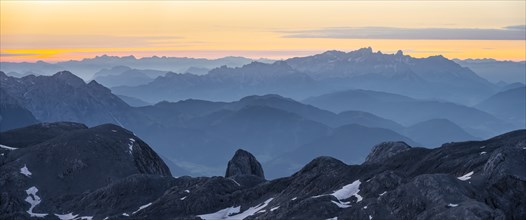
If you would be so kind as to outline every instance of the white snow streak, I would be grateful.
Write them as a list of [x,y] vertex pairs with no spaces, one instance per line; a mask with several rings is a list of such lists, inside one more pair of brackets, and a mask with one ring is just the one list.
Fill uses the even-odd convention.
[[297,197],[295,197],[290,200],[293,201],[297,199]]
[[479,154],[482,155],[483,155],[487,153],[487,152],[484,151]]
[[41,198],[36,195],[36,194],[38,191],[38,189],[34,186],[33,186],[26,190],[27,195],[28,195],[25,200],[27,202],[31,205],[31,206],[27,212],[32,217],[43,217],[47,216],[47,213],[33,213],[33,209],[41,202]]
[[457,207],[458,205],[459,204],[454,204],[450,203],[446,206],[451,207]]
[[20,169],[20,173],[28,177],[30,177],[32,174],[28,169],[26,165],[23,165],[25,166]]
[[10,146],[2,145],[0,143],[0,148],[6,149],[9,150],[15,150],[19,148],[8,147]]
[[134,142],[135,144],[135,139],[131,138],[129,138],[130,141],[128,145],[129,145],[129,154],[132,154],[133,150]]
[[379,194],[379,196],[382,196],[386,194],[388,192],[386,191],[382,192],[384,193]]
[[272,212],[278,209],[279,209],[280,206],[277,206],[270,209],[271,213]]
[[228,178],[230,179],[230,180],[234,182],[237,186],[241,186],[241,184],[240,184],[236,181],[233,179]]
[[139,207],[136,211],[132,212],[132,215],[140,211],[141,210],[146,208],[150,206],[152,203],[147,203],[149,204],[146,204],[142,206]]
[[471,179],[471,176],[475,173],[472,171],[460,177],[458,177],[456,178],[462,181],[465,181]]
[[342,202],[330,201],[333,203],[337,205],[338,207],[343,208],[348,208],[352,206],[348,203],[350,202]]
[[181,201],[186,199],[187,197],[188,196],[183,196],[185,197],[180,198]]

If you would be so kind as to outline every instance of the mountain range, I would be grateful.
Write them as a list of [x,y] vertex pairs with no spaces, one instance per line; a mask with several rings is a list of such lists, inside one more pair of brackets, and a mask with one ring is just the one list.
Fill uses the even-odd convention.
[[[524,83],[525,78],[524,71],[520,74],[525,62],[506,62],[487,60],[450,60],[440,56],[433,56],[425,58],[416,58],[403,54],[402,50],[394,54],[375,53],[370,47],[348,52],[332,51],[305,57],[297,57],[279,61],[264,59],[255,60],[241,57],[228,57],[212,60],[191,58],[155,57],[136,58],[132,56],[125,57],[103,56],[77,61],[69,61],[54,63],[39,62],[33,63],[18,63],[2,62],[1,70],[10,76],[20,77],[28,75],[51,75],[60,71],[67,70],[75,73],[86,81],[94,79],[101,84],[113,90],[115,94],[137,98],[150,103],[184,100],[189,98],[216,101],[232,101],[251,95],[278,94],[300,100],[326,93],[352,89],[374,90],[405,95],[421,99],[438,99],[462,104],[473,105],[511,84]],[[499,69],[478,68],[478,64],[489,62],[486,66],[496,63],[506,66]],[[504,80],[506,72],[513,72],[514,79]],[[500,75],[505,82],[493,80]],[[484,76],[490,76],[491,82],[487,80]]]
[[298,57],[272,63],[263,63],[255,62],[239,67],[221,67],[210,70],[207,74],[203,75],[172,73],[159,77],[154,81],[135,86],[134,85],[118,86],[111,89],[117,94],[135,97],[151,102],[156,102],[164,100],[173,101],[183,100],[189,98],[222,101],[232,101],[248,95],[276,93],[285,96],[297,99],[303,99],[320,94],[352,89],[366,89],[401,94],[423,99],[440,99],[458,103],[474,104],[497,91],[499,86],[489,82],[469,69],[441,56],[433,56],[426,58],[415,58],[404,54],[400,51],[395,54],[384,54],[380,52],[373,52],[371,48],[363,48],[352,52],[330,51],[315,55],[304,57]]
[[[73,121],[93,126],[105,123],[114,123],[125,127],[140,135],[154,147],[169,163],[170,168],[174,170],[183,170],[196,175],[212,175],[221,172],[217,167],[238,147],[243,147],[255,154],[268,169],[268,175],[272,177],[288,175],[299,168],[298,164],[302,164],[322,152],[327,155],[332,155],[348,163],[362,163],[369,149],[375,144],[384,141],[405,141],[411,145],[432,147],[436,147],[445,142],[477,139],[487,137],[473,133],[471,127],[481,126],[488,122],[503,124],[500,120],[488,114],[472,108],[448,104],[435,103],[434,107],[441,106],[440,110],[405,125],[400,124],[398,116],[388,115],[396,121],[378,115],[374,108],[357,110],[344,111],[338,114],[277,95],[249,96],[233,102],[214,102],[202,100],[188,100],[176,102],[162,102],[141,107],[133,107],[127,104],[109,90],[94,81],[87,83],[69,72],[60,72],[50,76],[29,76],[17,78],[0,74],[2,82],[6,83],[5,94],[13,97],[20,108],[27,110],[28,121],[19,125],[11,125],[7,122],[0,121],[0,128],[6,130],[37,122]],[[427,102],[392,94],[387,94],[392,101],[400,100],[411,100],[415,107]],[[437,120],[447,116],[439,112],[460,112],[469,116],[462,119],[453,117],[448,119]],[[350,147],[355,150],[355,157],[345,159],[338,157],[349,151]],[[286,170],[277,166],[284,157],[291,161]],[[379,103],[376,107],[395,108],[384,103]],[[331,146],[322,143],[332,138]],[[361,91],[365,93],[377,94],[371,91]],[[375,102],[374,98],[368,98],[369,102]],[[366,106],[367,102],[363,101],[361,106]],[[295,159],[289,155],[296,155]]]
[[[457,219],[522,219],[526,217],[526,210],[523,205],[526,188],[526,141],[526,130],[513,131],[487,140],[452,143],[433,149],[413,147],[403,142],[387,142],[376,145],[369,153],[365,162],[359,165],[350,165],[329,156],[317,157],[292,175],[283,178],[267,180],[265,170],[252,154],[244,150],[237,150],[226,166],[225,176],[203,177],[173,177],[164,162],[149,146],[132,132],[115,125],[107,124],[89,128],[79,123],[62,122],[40,124],[0,133],[0,186],[2,193],[0,200],[0,219],[26,219],[33,218],[56,219],[303,219]],[[26,137],[32,141],[25,141],[19,137]]]
[[[242,57],[227,57],[216,59],[193,58],[181,57],[160,57],[156,56],[150,57],[137,58],[133,56],[126,56],[122,57],[103,55],[92,58],[88,58],[80,60],[74,60],[51,63],[40,61],[34,63],[24,62],[19,63],[11,62],[1,62],[1,70],[7,73],[17,74],[23,76],[27,73],[31,73],[41,75],[51,75],[59,71],[68,70],[76,73],[85,80],[89,80],[93,78],[95,74],[104,69],[111,69],[120,66],[125,66],[133,69],[165,71],[186,72],[188,70],[205,68],[210,69],[225,65],[233,67],[241,66],[249,63],[255,60]],[[271,62],[268,60],[264,59],[260,59],[259,62]],[[196,70],[192,72],[198,73]]]

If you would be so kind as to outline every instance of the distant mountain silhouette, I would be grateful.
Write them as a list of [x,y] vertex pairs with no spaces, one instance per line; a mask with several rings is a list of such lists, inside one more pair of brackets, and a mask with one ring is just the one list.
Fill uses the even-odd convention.
[[496,82],[503,81],[509,83],[520,82],[526,85],[526,61],[521,61],[517,62],[511,61],[500,61],[492,59],[467,59],[463,60],[457,59],[453,59],[453,61],[461,65],[461,66],[468,67],[482,77],[487,79],[492,82]]
[[101,84],[107,87],[121,86],[125,85],[132,86],[144,84],[151,82],[155,78],[159,76],[163,76],[167,71],[151,70],[146,70],[132,69],[128,67],[119,66],[109,69],[104,69],[94,74],[93,80],[95,80]]
[[492,115],[474,108],[448,102],[440,101],[414,99],[409,97],[390,93],[365,90],[348,90],[339,92],[331,93],[307,99],[304,102],[323,109],[327,109],[334,112],[339,112],[349,110],[355,110],[368,112],[385,118],[394,120],[406,126],[432,119],[444,118],[454,122],[473,135],[484,138],[505,131],[513,129],[508,124],[496,118]]
[[279,61],[272,64],[268,64],[253,62],[238,68],[232,68],[224,66],[211,70],[208,74],[203,75],[168,73],[163,77],[156,78],[153,82],[143,85],[133,87],[129,86],[123,86],[111,88],[115,93],[130,96],[137,97],[147,101],[154,102],[165,100],[175,101],[182,100],[189,98],[210,100],[217,101],[229,101],[236,100],[248,95],[255,94],[265,94],[272,93],[298,95],[302,92],[315,89],[315,82],[305,74],[296,71],[284,62]]
[[353,89],[365,89],[392,92],[420,98],[437,98],[450,100],[463,103],[468,102],[472,103],[491,93],[495,90],[495,85],[480,77],[471,70],[441,56],[433,56],[425,58],[414,58],[399,51],[395,54],[384,54],[380,52],[374,53],[370,47],[349,52],[331,51],[312,56],[292,58],[285,61],[298,71],[305,72],[318,81],[322,81],[325,86],[331,85],[335,90]]
[[522,87],[510,89],[496,94],[488,98],[475,106],[477,108],[490,113],[510,123],[512,123],[518,128],[526,128],[526,87],[522,85]]
[[446,119],[431,119],[426,121],[421,122],[408,127],[403,133],[404,134],[410,137],[415,141],[421,143],[425,143],[425,147],[438,147],[442,144],[448,142],[453,142],[469,140],[475,140],[480,139],[473,136],[465,131],[460,127],[454,123]]
[[[151,57],[137,58],[130,56],[119,57],[115,56],[104,55],[80,60],[65,61],[54,63],[49,63],[41,61],[35,63],[21,62],[23,63],[5,62],[1,62],[1,71],[8,72],[16,72],[20,73],[31,72],[41,75],[50,75],[63,70],[68,70],[77,73],[82,78],[86,80],[92,79],[96,73],[104,69],[110,69],[116,66],[125,66],[134,69],[146,69],[164,71],[184,72],[191,67],[195,67],[211,69],[225,65],[232,67],[238,67],[249,63],[254,60],[242,57],[225,57],[217,59],[192,58],[182,57],[161,57],[155,56]],[[261,61],[269,62],[266,59]]]
[[408,138],[390,130],[379,128],[370,128],[355,124],[351,124],[334,129],[327,135],[319,138],[279,157],[267,163],[267,169],[275,170],[278,176],[284,176],[297,171],[306,163],[318,155],[324,155],[333,157],[343,161],[349,164],[360,164],[364,162],[366,156],[371,150],[373,146],[379,143],[389,141],[403,141],[414,146],[418,144]]

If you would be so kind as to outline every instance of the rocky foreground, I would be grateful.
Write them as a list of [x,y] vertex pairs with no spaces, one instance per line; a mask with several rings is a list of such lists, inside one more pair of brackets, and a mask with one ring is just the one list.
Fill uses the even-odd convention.
[[261,166],[254,156],[244,150],[238,150],[228,164],[225,177],[172,177],[168,168],[156,153],[145,143],[131,132],[118,126],[109,124],[90,128],[78,123],[61,122],[39,124],[0,133],[0,219],[257,219],[526,219],[526,130],[513,131],[487,140],[445,144],[436,149],[414,148],[402,142],[389,142],[376,145],[362,165],[348,165],[330,157],[317,157],[292,176],[273,180],[266,180]]

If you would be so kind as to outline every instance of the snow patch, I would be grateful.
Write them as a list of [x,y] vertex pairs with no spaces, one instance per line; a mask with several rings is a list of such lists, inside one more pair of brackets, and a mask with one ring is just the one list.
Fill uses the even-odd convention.
[[372,220],[372,216],[370,214],[369,216],[369,220]]
[[369,206],[364,206],[363,209],[367,209],[368,207]]
[[184,190],[185,193],[190,193],[190,191],[188,190]]
[[465,181],[471,179],[471,176],[475,173],[472,171],[460,177],[458,177],[456,178],[462,181]]
[[25,200],[27,202],[31,205],[31,206],[27,212],[32,217],[39,217],[41,218],[47,216],[47,213],[33,213],[33,209],[41,202],[41,198],[35,194],[39,191],[38,190],[35,186],[33,186],[26,190],[26,194],[28,195]]
[[132,215],[140,211],[141,210],[146,208],[150,206],[151,205],[153,204],[151,203],[147,203],[149,204],[146,204],[142,206],[139,207],[136,211],[132,212]]
[[6,149],[9,150],[15,150],[19,148],[8,147],[10,146],[2,145],[0,143],[0,148]]
[[72,214],[74,213],[69,213],[67,214],[53,214],[56,216],[61,220],[92,220],[93,218],[93,216],[82,216],[78,217],[78,213],[77,215]]
[[297,199],[297,197],[295,197],[290,200],[293,201]]
[[[268,199],[264,202],[254,207],[249,208],[243,212],[239,213],[240,211],[240,206],[227,208],[210,214],[198,215],[201,219],[208,220],[216,220],[220,219],[235,220],[241,220],[253,215],[264,209],[273,199],[274,198],[269,198],[271,199]],[[238,213],[240,214],[235,214]]]
[[357,180],[352,183],[344,186],[339,190],[338,190],[331,194],[331,195],[335,196],[339,201],[344,200],[349,198],[353,196],[357,198],[357,202],[360,202],[362,199],[362,197],[358,194],[359,190],[360,192],[359,187],[361,183],[360,180]]
[[454,204],[450,203],[446,206],[451,207],[457,207],[458,205],[459,204]]
[[129,214],[125,213],[122,213],[122,216],[126,216],[129,217]]
[[487,146],[481,146],[480,149],[483,149]]
[[313,196],[310,198],[317,198],[325,196],[328,196],[325,194],[320,195]]
[[388,192],[386,191],[382,192],[384,193],[379,194],[380,197],[386,194]]
[[269,210],[272,212],[278,209],[279,209],[280,206],[275,206],[277,207],[273,207]]
[[69,213],[67,214],[53,214],[56,216],[61,220],[71,220],[75,219],[78,215],[79,214],[75,215],[73,213]]
[[238,207],[231,207],[220,210],[214,213],[199,215],[197,216],[200,218],[206,220],[228,219],[232,215],[240,212],[240,206],[236,206]]
[[26,165],[23,165],[25,166],[20,169],[20,173],[28,177],[30,177],[32,174],[28,169]]
[[185,197],[180,198],[181,201],[186,199],[187,197],[188,196],[183,196]]
[[118,131],[116,130],[110,130],[115,133]]
[[267,199],[265,202],[258,205],[254,207],[251,207],[243,212],[235,215],[231,216],[232,218],[230,219],[245,219],[245,218],[253,215],[257,212],[265,208],[273,199],[274,198],[269,198],[271,199]]
[[487,152],[484,151],[479,154],[482,155],[483,155],[487,153]]
[[338,220],[338,217],[332,217],[334,218],[329,218],[325,220]]

